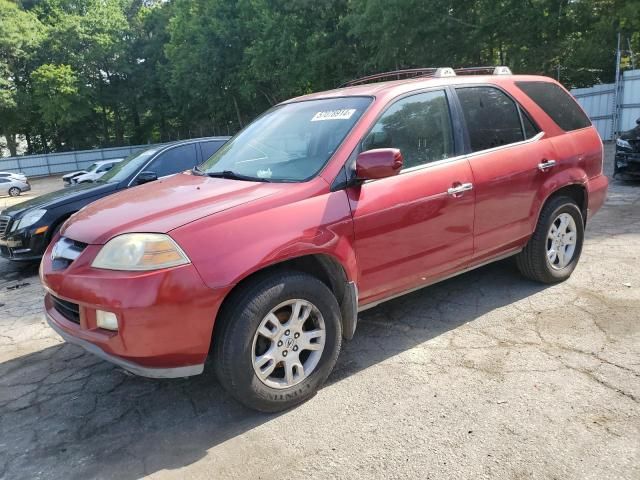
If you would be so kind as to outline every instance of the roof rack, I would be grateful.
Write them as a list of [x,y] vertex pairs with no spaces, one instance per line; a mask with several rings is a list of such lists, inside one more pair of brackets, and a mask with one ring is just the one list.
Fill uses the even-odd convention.
[[429,77],[436,78],[451,77],[459,75],[484,75],[488,74],[499,75],[508,75],[512,74],[511,70],[505,66],[482,66],[478,67],[468,67],[455,69],[448,67],[438,67],[404,69],[374,74],[348,81],[339,86],[340,88],[384,81]]

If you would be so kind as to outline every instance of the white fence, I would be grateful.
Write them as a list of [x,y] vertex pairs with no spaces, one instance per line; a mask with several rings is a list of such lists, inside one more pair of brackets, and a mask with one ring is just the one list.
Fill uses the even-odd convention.
[[0,158],[0,171],[21,172],[29,177],[38,176],[45,176],[65,173],[84,169],[96,161],[124,158],[132,153],[149,148],[154,145],[136,145],[111,148],[34,155]]
[[[603,140],[613,140],[617,132],[628,130],[635,126],[636,119],[640,117],[640,70],[630,70],[623,73],[619,83],[597,85],[587,88],[574,89],[570,91],[585,110],[596,127]],[[616,96],[616,87],[619,89]]]

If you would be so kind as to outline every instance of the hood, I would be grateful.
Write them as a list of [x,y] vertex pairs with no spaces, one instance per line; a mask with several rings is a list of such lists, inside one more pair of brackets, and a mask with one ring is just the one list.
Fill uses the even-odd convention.
[[63,228],[61,234],[75,240],[91,244],[102,244],[118,234],[130,232],[145,232],[164,233],[201,218],[271,195],[279,190],[278,184],[243,181],[179,174],[171,177],[128,189],[94,202],[73,215]]
[[2,211],[2,215],[9,215],[15,217],[22,215],[27,209],[38,208],[51,209],[69,203],[94,196],[105,195],[119,187],[117,183],[102,183],[92,184],[84,184],[65,188],[39,196],[29,200],[8,207]]
[[66,174],[61,177],[64,179],[65,179],[80,175],[88,173],[86,171],[82,170],[81,171],[77,171]]

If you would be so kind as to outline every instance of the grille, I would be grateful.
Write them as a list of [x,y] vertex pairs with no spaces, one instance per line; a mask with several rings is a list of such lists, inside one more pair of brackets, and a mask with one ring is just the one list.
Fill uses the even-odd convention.
[[52,250],[52,268],[55,270],[59,270],[66,269],[82,252],[86,248],[87,244],[63,237],[61,237]]
[[65,300],[60,299],[52,295],[51,297],[53,302],[54,308],[64,317],[68,320],[78,324],[80,323],[79,305]]
[[[634,152],[639,153],[640,153],[640,140],[628,140],[628,141],[632,148]],[[1,223],[0,225],[0,230],[1,228]]]
[[11,219],[11,217],[7,216],[0,216],[0,235],[4,235]]

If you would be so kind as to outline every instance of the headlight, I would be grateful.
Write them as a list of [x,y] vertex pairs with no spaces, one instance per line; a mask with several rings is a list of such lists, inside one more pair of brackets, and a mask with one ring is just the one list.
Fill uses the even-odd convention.
[[36,209],[28,211],[19,221],[13,223],[11,230],[12,232],[20,228],[25,228],[35,223],[41,219],[45,215],[46,211],[45,209]]
[[632,148],[629,142],[626,140],[619,138],[617,139],[616,140],[616,145],[622,148],[632,149],[630,148]]
[[128,270],[133,271],[161,269],[190,263],[189,259],[179,246],[168,236],[163,234],[141,233],[132,233],[118,236],[107,242],[102,248],[92,263],[92,267],[113,270]]

